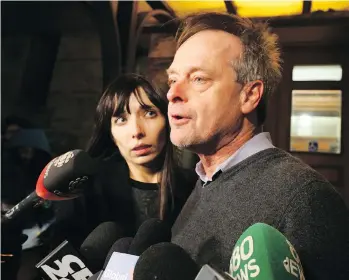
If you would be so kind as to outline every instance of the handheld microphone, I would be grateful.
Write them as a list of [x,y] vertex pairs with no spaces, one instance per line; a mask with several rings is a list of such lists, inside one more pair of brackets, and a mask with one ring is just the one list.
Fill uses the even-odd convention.
[[170,242],[172,234],[171,231],[171,227],[167,223],[155,218],[153,218],[145,221],[139,228],[132,242],[129,250],[129,254],[140,256],[146,249],[155,244],[162,242]]
[[[94,280],[92,279],[99,280],[104,278],[101,278],[104,272],[108,265],[109,272],[108,270],[107,276],[108,275],[112,275],[112,272],[115,271],[114,274],[116,275],[119,266],[120,266],[117,262],[116,267],[115,267],[114,263],[119,261],[117,254],[118,253],[127,254],[128,251],[133,238],[129,237],[123,237],[118,240],[114,243],[109,251],[104,263],[103,268],[103,269],[94,274],[89,280]],[[131,259],[131,265],[128,261],[127,265],[130,265],[134,267],[134,259]],[[116,260],[114,260],[113,256],[115,257],[116,255]],[[123,259],[123,262],[125,262],[125,259]],[[113,254],[116,253],[115,255]]]
[[83,189],[97,171],[97,164],[84,150],[73,150],[55,158],[48,163],[42,171],[36,183],[36,190],[12,208],[6,212],[2,218],[1,222],[6,222],[15,218],[22,212],[27,209],[32,207],[36,207],[41,204],[44,200],[61,200],[74,199],[82,194]]
[[35,266],[39,271],[43,279],[48,280],[68,279],[69,276],[73,277],[73,279],[86,280],[93,275],[92,274],[91,270],[86,266],[86,262],[68,241],[63,241],[60,245]]
[[297,280],[295,279],[304,280],[303,269],[298,254],[294,248],[284,235],[274,228],[264,223],[256,223],[248,228],[240,237],[235,246],[233,252],[230,262],[230,274],[234,280],[246,279],[265,280]]
[[80,247],[80,253],[87,261],[92,270],[97,271],[102,268],[105,259],[108,254],[109,250],[112,246],[115,241],[123,236],[123,229],[113,222],[104,222],[96,227],[88,236],[85,240]]
[[138,259],[138,256],[142,254],[146,249],[155,244],[166,241],[170,241],[171,237],[171,229],[168,224],[158,219],[154,218],[145,221],[139,228],[134,238],[125,238],[118,241],[114,244],[108,255],[110,258],[106,260],[102,274],[100,279],[132,279],[132,272]]
[[104,263],[103,268],[104,269],[105,269],[113,253],[115,252],[127,254],[129,250],[131,244],[133,240],[133,238],[129,237],[125,237],[121,238],[114,243],[109,251]]
[[111,222],[104,222],[95,228],[87,237],[81,247],[80,252],[77,250],[67,241],[62,242],[58,247],[49,254],[41,261],[36,265],[44,279],[55,280],[63,278],[69,278],[70,275],[74,279],[85,280],[92,276],[92,273],[98,271],[101,266],[98,267],[99,263],[97,262],[102,255],[102,264],[107,252],[104,248],[109,248],[112,243],[117,237],[120,231],[116,224]]
[[199,271],[199,267],[181,247],[171,243],[158,243],[148,248],[139,258],[135,266],[133,278],[135,280],[151,280],[155,279],[164,280],[194,280]]

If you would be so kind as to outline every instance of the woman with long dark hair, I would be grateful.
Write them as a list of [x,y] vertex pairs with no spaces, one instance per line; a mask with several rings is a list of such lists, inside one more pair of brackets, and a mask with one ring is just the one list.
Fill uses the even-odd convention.
[[151,83],[141,76],[133,74],[120,76],[110,84],[100,99],[96,111],[94,130],[87,149],[91,156],[100,159],[103,163],[91,192],[86,195],[85,206],[88,210],[87,220],[91,229],[103,221],[115,221],[125,229],[125,234],[132,235],[136,232],[141,223],[150,218],[158,218],[173,223],[180,210],[195,184],[196,176],[192,173],[178,167],[175,160],[174,149],[169,138],[169,126],[167,114],[167,99],[154,89]]

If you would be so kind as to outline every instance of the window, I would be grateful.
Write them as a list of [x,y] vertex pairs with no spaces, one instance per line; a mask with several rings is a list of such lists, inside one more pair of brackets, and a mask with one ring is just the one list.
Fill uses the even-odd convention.
[[341,96],[342,92],[339,90],[292,90],[292,106],[290,147],[290,151],[320,152],[340,154],[341,132]]
[[340,81],[342,78],[342,67],[339,65],[302,65],[300,66],[294,66],[292,74],[292,77],[293,81]]
[[[342,80],[342,69],[340,65],[299,65],[294,66],[292,76],[293,81],[298,82],[296,89],[292,89],[292,109],[291,120],[290,143],[290,151],[303,152],[311,152],[341,154],[341,126],[342,104],[342,91],[338,89],[340,84],[337,82]],[[329,85],[337,85],[334,89],[330,89]]]

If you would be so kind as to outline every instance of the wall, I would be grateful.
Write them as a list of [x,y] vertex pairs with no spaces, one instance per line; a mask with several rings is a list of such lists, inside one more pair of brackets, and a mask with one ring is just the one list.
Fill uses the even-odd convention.
[[2,121],[8,114],[13,114],[27,118],[38,126],[45,129],[49,139],[54,154],[60,154],[72,148],[84,148],[92,128],[95,108],[102,89],[102,63],[99,34],[89,11],[88,4],[76,2],[55,2],[51,3],[43,2],[25,2],[21,3],[7,2],[2,5],[3,15],[2,24],[3,28],[2,37]]
[[90,32],[90,33],[71,34],[67,33],[62,35],[61,42],[56,62],[54,68],[47,103],[47,107],[50,113],[51,124],[47,132],[52,140],[52,144],[58,153],[64,152],[64,149],[77,147],[82,148],[85,146],[90,134],[93,122],[95,108],[102,90],[102,73],[101,54],[98,34]]

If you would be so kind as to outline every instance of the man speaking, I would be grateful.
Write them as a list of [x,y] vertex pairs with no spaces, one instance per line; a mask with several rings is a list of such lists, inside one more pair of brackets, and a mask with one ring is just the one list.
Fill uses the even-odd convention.
[[241,234],[251,225],[258,222],[269,224],[282,232],[293,245],[298,253],[304,269],[305,279],[349,279],[349,214],[344,202],[331,184],[315,171],[298,159],[272,145],[269,134],[260,132],[266,115],[266,106],[268,99],[276,88],[281,77],[280,58],[276,35],[269,32],[266,26],[253,24],[250,20],[228,15],[215,13],[205,13],[189,16],[184,19],[177,35],[177,50],[173,61],[168,70],[168,81],[170,88],[167,95],[169,102],[169,114],[171,129],[171,141],[177,146],[188,149],[198,154],[200,161],[195,167],[200,179],[173,227],[173,242],[181,246],[199,263],[212,263],[227,271],[232,249]]

